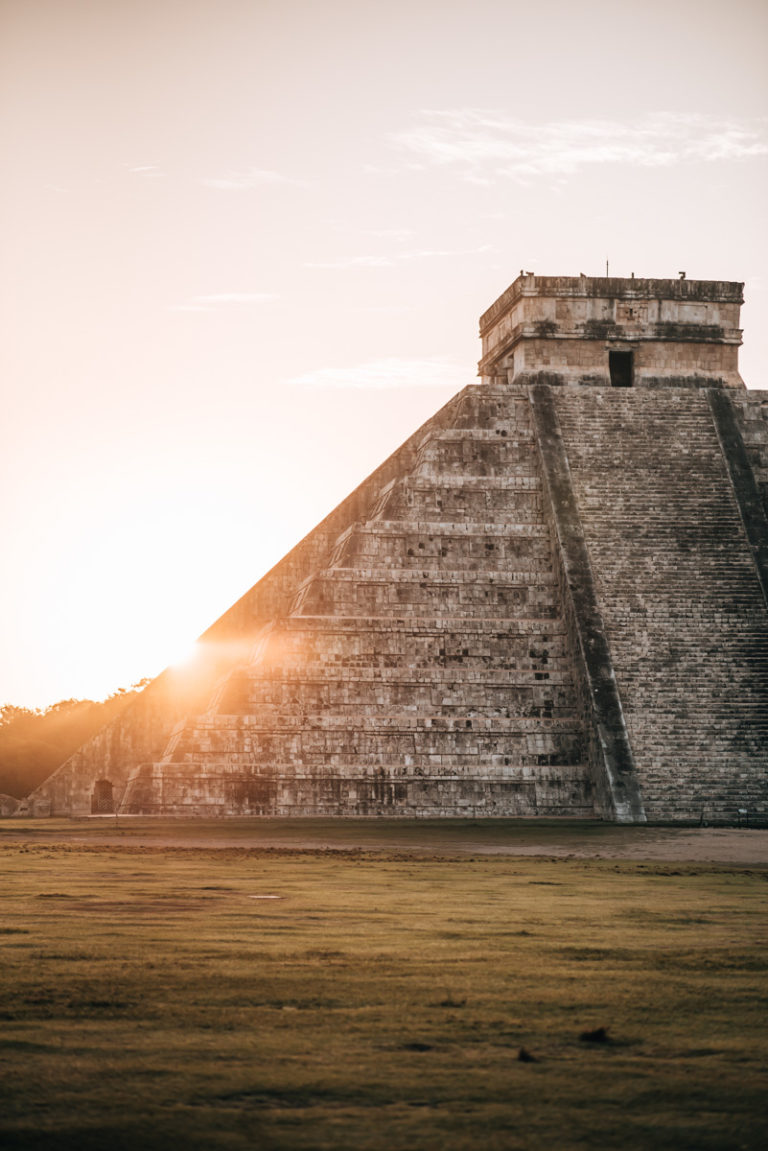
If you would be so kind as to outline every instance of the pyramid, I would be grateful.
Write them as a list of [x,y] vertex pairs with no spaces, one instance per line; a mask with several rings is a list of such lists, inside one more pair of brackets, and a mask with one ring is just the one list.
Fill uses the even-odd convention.
[[768,816],[768,393],[746,391],[737,370],[741,284],[710,281],[521,277],[481,317],[481,383],[468,385],[422,427],[203,636],[195,669],[163,673],[123,715],[75,754],[21,806],[30,814],[125,813],[172,816],[554,817],[724,822]]

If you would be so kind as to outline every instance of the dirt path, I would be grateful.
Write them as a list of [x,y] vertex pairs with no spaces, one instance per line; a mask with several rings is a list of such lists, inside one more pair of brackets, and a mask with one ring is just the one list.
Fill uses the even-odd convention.
[[116,824],[113,817],[78,820],[0,820],[0,844],[42,845],[60,843],[160,848],[215,849],[274,849],[311,851],[358,850],[434,856],[455,855],[506,855],[719,863],[768,867],[768,829],[623,827],[610,824],[536,821],[384,820],[277,819],[190,821],[156,820],[121,816]]

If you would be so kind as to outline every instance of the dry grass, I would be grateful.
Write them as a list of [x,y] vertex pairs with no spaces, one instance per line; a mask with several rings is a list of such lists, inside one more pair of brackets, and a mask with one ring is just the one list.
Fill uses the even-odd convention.
[[[576,1148],[681,1149],[765,1147],[766,990],[765,872],[722,867],[491,857],[459,860],[366,854],[305,854],[21,844],[2,847],[3,913],[0,923],[0,1069],[6,1101],[0,1121],[0,1140],[6,1148],[156,1149],[167,1148],[351,1149],[355,1151]],[[580,1042],[582,1032],[608,1027],[607,1043]],[[517,1059],[523,1046],[537,1061]]]

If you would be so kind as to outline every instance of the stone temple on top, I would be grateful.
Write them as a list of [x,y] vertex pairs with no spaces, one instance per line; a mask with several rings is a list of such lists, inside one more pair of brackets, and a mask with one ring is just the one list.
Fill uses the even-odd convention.
[[631,822],[729,822],[768,815],[768,392],[747,391],[738,372],[740,283],[675,279],[544,277],[522,273],[481,317],[480,381],[467,386],[420,428],[202,636],[195,666],[159,675],[121,716],[73,755],[21,805],[21,812],[42,816],[119,812],[163,816],[575,817]]

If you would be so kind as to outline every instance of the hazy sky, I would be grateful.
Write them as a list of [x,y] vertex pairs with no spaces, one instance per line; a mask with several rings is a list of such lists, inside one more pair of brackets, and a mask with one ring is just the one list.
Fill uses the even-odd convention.
[[611,274],[745,280],[743,376],[750,387],[768,387],[767,92],[765,0],[525,0],[0,0],[2,323],[0,701],[39,707],[70,696],[99,697],[163,668],[449,396],[476,377],[478,316],[524,268],[543,274]]

